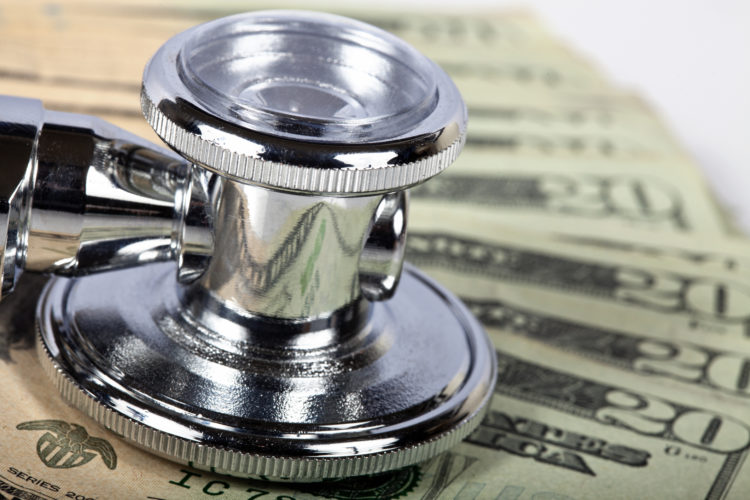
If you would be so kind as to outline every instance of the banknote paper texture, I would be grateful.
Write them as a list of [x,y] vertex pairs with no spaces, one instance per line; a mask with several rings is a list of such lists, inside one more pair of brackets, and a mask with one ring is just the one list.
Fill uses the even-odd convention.
[[[64,403],[41,370],[34,347],[34,307],[46,277],[25,274],[14,294],[0,303],[0,499],[198,499],[297,500],[317,498],[378,499],[382,498],[536,500],[665,498],[744,499],[750,494],[750,246],[739,237],[729,238],[731,223],[708,191],[701,174],[651,110],[638,97],[611,84],[597,69],[555,39],[533,16],[522,12],[418,14],[378,10],[358,11],[340,4],[314,6],[362,19],[401,36],[443,66],[463,91],[471,119],[465,154],[446,173],[413,190],[407,258],[458,294],[486,327],[495,346],[499,373],[490,411],[476,432],[454,449],[430,461],[383,475],[298,484],[219,475],[159,458],[129,444]],[[150,55],[170,36],[201,21],[246,10],[276,6],[257,2],[99,2],[80,0],[57,4],[31,0],[0,5],[0,93],[42,98],[50,109],[95,114],[158,143],[139,111],[140,74]]]

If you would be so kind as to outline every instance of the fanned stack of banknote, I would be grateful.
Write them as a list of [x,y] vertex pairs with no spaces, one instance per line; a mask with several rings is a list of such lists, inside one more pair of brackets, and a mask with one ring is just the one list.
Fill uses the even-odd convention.
[[[531,15],[517,12],[446,15],[337,9],[397,34],[434,59],[455,79],[467,102],[471,122],[465,151],[453,168],[412,192],[408,259],[458,294],[484,324],[496,346],[499,372],[492,408],[478,430],[455,449],[428,462],[388,474],[299,485],[221,476],[163,460],[129,445],[63,403],[38,366],[32,347],[33,303],[44,278],[26,276],[17,294],[0,305],[0,498],[137,498],[308,499],[312,498],[377,499],[392,497],[521,500],[687,498],[750,498],[750,250],[708,191],[699,170],[640,98],[617,87],[546,31]],[[86,2],[51,4],[34,0],[0,5],[0,93],[40,97],[49,108],[97,114],[157,142],[140,115],[138,97],[141,69],[152,52],[172,34],[210,18],[267,5],[242,3]],[[65,469],[44,462],[37,449],[52,440],[64,448],[64,433],[33,425],[42,419],[82,425],[91,438],[106,439],[115,451],[116,461],[94,454],[84,465]]]

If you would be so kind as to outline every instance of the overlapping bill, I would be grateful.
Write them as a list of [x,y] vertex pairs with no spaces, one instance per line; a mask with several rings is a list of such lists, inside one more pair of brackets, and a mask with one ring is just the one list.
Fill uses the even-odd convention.
[[[494,342],[500,371],[491,410],[477,431],[456,448],[426,463],[382,475],[297,484],[224,476],[173,463],[133,447],[62,402],[37,363],[34,348],[33,305],[45,278],[25,275],[16,293],[0,304],[0,499],[204,498],[278,500],[324,498],[355,499],[416,498],[527,500],[666,498],[747,499],[750,488],[750,245],[738,238],[730,239],[728,225],[697,169],[653,112],[634,95],[615,87],[590,64],[557,41],[530,15],[518,12],[477,14],[413,14],[318,5],[394,31],[441,64],[455,78],[468,104],[471,126],[464,155],[445,173],[413,191],[407,258],[457,293],[484,324]],[[141,69],[152,52],[172,34],[204,20],[270,4],[222,1],[217,3],[137,0],[129,3],[76,0],[61,5],[35,0],[0,5],[0,93],[38,97],[53,109],[96,114],[141,135],[157,140],[140,116],[138,97]]]

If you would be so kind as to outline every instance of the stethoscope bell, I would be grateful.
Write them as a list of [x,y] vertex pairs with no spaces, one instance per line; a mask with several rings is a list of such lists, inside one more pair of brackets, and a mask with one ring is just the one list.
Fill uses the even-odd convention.
[[[181,158],[146,144],[100,122],[83,123],[81,116],[44,112],[36,102],[6,98],[6,104],[25,108],[26,128],[4,133],[30,143],[28,169],[17,172],[17,189],[4,193],[6,232],[3,291],[10,291],[20,269],[56,272],[40,300],[38,315],[40,359],[65,400],[125,439],[167,458],[226,473],[301,481],[383,472],[425,460],[458,443],[477,426],[492,392],[495,375],[494,351],[480,325],[452,294],[414,268],[402,265],[407,221],[407,188],[441,172],[455,159],[465,140],[466,110],[459,93],[445,72],[404,42],[372,26],[340,17],[306,12],[273,11],[238,15],[201,25],[171,38],[154,56],[143,73],[142,110],[155,131]],[[53,191],[65,194],[63,201],[48,200]],[[62,143],[70,154],[60,157]]]

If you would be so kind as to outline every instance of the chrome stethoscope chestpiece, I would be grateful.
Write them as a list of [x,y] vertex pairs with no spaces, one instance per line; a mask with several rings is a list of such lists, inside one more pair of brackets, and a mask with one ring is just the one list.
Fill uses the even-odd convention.
[[[9,291],[20,269],[54,272],[37,310],[41,360],[65,400],[127,440],[167,458],[226,473],[301,481],[383,472],[425,460],[458,443],[478,425],[490,398],[495,377],[494,351],[479,323],[452,294],[414,268],[403,264],[407,219],[407,189],[437,174],[453,162],[464,144],[467,115],[461,96],[449,77],[434,63],[397,38],[374,27],[342,17],[307,12],[273,11],[237,15],[200,25],[170,39],[154,56],[145,69],[141,100],[144,115],[159,136],[179,155],[163,150],[94,119],[42,110],[37,101],[6,98],[5,107],[34,109],[39,117],[19,133],[0,123],[0,141],[13,135],[27,137],[28,170],[19,170],[16,189],[4,194],[6,234],[3,291]],[[63,201],[49,199],[56,191]]]

